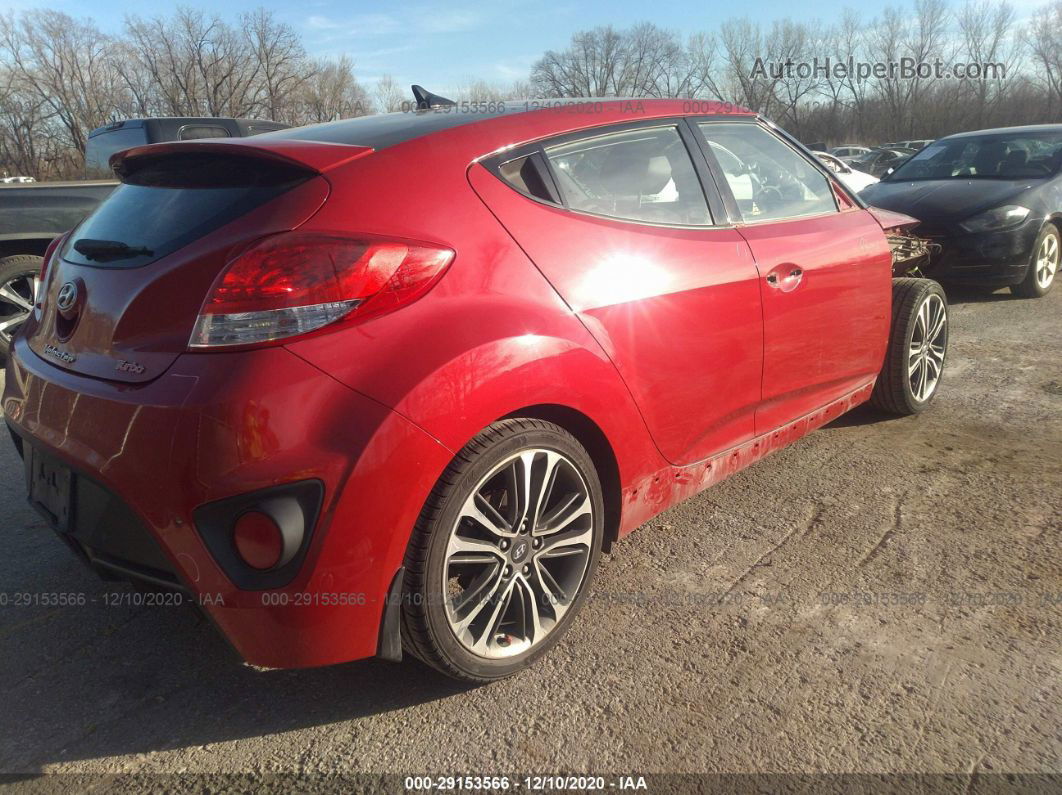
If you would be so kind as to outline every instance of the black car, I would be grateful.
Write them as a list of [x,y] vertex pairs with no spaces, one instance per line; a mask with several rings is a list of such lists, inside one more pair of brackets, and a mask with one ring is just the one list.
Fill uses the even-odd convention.
[[848,159],[848,162],[853,168],[880,178],[890,169],[895,169],[914,154],[914,150],[883,148],[876,148],[858,157]]
[[938,244],[925,273],[938,280],[995,287],[1008,286],[1017,296],[1042,297],[1052,286],[1059,262],[1062,219],[1062,125],[1039,125],[962,133],[937,140],[860,194],[869,204],[909,215],[923,222],[914,231]]

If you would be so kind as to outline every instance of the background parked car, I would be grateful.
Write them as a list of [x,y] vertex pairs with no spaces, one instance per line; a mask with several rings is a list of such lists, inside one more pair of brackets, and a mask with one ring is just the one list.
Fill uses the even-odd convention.
[[851,167],[880,179],[890,168],[896,168],[914,153],[910,150],[877,148],[859,157],[845,160]]
[[86,173],[92,180],[36,183],[31,177],[7,178],[20,183],[0,184],[0,365],[6,356],[13,333],[25,319],[34,304],[43,254],[51,239],[74,226],[100,203],[117,185],[108,166],[109,157],[117,151],[135,146],[164,141],[243,137],[288,128],[285,124],[264,120],[205,117],[167,117],[118,121],[91,131],[86,146]]
[[829,169],[835,173],[843,184],[854,192],[859,192],[869,185],[878,182],[878,178],[853,168],[837,157],[825,152],[813,152]]
[[1042,125],[977,131],[948,136],[932,143],[862,194],[862,198],[876,206],[904,213],[923,221],[916,231],[938,245],[926,271],[939,280],[993,286],[1009,286],[1015,294],[1026,297],[1041,297],[1051,288],[1058,268],[1062,217],[1062,125]]
[[852,158],[862,156],[870,151],[869,147],[853,145],[843,145],[836,147],[830,148],[827,153],[839,158]]

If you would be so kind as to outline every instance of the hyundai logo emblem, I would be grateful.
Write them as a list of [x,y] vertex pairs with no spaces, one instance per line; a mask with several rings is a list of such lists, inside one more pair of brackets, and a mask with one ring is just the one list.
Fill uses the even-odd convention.
[[61,288],[57,297],[57,307],[62,312],[67,312],[73,308],[77,303],[79,298],[79,292],[78,285],[74,282],[67,282]]

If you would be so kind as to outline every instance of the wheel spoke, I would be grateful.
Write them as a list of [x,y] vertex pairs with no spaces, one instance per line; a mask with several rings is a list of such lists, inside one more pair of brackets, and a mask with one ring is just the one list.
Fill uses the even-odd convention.
[[934,302],[933,313],[933,321],[931,330],[927,336],[927,341],[932,342],[936,340],[943,330],[946,322],[946,312],[942,304]]
[[462,511],[462,518],[470,519],[493,534],[500,537],[512,537],[515,533],[505,520],[483,496],[477,490],[466,502]]
[[541,519],[539,528],[536,528],[536,535],[549,535],[558,533],[562,531],[578,518],[591,514],[592,510],[592,505],[588,495],[575,493],[570,495],[560,504]]
[[28,312],[32,310],[32,303],[14,290],[11,282],[1,285],[0,288],[0,299],[26,310]]
[[509,583],[504,579],[502,566],[498,565],[495,569],[482,572],[465,591],[450,600],[451,624],[458,635],[469,630],[470,625],[479,617],[488,606],[499,601],[502,593]]
[[487,603],[493,603],[494,607],[487,620],[482,632],[473,645],[473,649],[482,653],[487,652],[499,630],[511,602],[515,585],[515,579],[510,579],[502,584],[495,598],[489,598]]
[[7,320],[0,320],[0,332],[5,332],[9,329],[13,329],[23,322],[24,322],[27,316],[26,314],[21,314],[5,319]]
[[565,550],[573,547],[584,546],[588,547],[592,541],[593,533],[593,526],[591,522],[586,528],[577,528],[565,532],[561,532],[545,537],[540,556],[544,557],[572,553]]
[[534,588],[529,581],[521,577],[517,579],[516,587],[520,595],[524,636],[533,644],[544,635],[538,598]]
[[500,560],[502,559],[502,553],[496,545],[488,541],[484,541],[454,534],[450,540],[447,551],[448,560],[457,555],[477,556]]

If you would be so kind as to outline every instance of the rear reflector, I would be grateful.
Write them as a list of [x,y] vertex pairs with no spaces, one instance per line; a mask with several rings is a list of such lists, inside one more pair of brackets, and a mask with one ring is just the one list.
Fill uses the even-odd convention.
[[258,570],[266,570],[274,568],[281,561],[284,550],[284,540],[280,529],[273,518],[267,514],[255,511],[250,511],[240,516],[235,525],[233,533],[233,540],[240,557],[251,567]]
[[276,235],[257,242],[232,261],[213,288],[198,317],[190,342],[192,349],[260,344],[315,331],[345,318],[360,320],[394,310],[415,300],[428,291],[442,275],[455,255],[451,249],[396,241],[295,232]]

